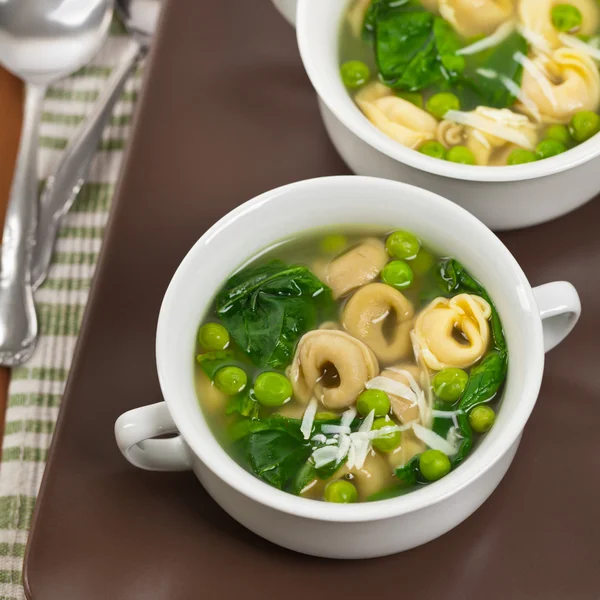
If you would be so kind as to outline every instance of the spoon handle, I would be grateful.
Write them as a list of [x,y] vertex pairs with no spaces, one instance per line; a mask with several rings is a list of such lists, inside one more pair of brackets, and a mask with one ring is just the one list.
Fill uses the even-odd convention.
[[35,243],[38,211],[38,187],[37,162],[39,127],[46,86],[27,84],[25,90],[25,100],[23,125],[11,191],[5,219],[0,260],[0,365],[11,366],[20,364],[30,357],[35,347],[37,336],[37,322],[33,298],[30,272],[32,251]]
[[102,94],[92,112],[83,123],[65,151],[55,173],[49,177],[40,199],[40,210],[37,242],[34,249],[31,271],[33,288],[37,289],[47,276],[57,236],[63,217],[71,207],[87,176],[88,171],[104,129],[129,75],[136,64],[141,52],[140,44],[132,40],[119,64],[113,71]]

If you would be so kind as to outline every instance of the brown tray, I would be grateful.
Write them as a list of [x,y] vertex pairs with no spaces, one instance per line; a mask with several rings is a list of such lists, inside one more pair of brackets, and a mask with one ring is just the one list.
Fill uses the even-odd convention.
[[566,342],[549,355],[543,389],[514,464],[498,490],[473,517],[441,539],[402,555],[362,562],[341,562],[307,557],[274,546],[240,527],[211,500],[192,474],[145,473],[126,464],[113,439],[113,422],[125,410],[161,400],[154,359],[154,332],[161,299],[174,270],[192,244],[218,218],[238,204],[267,189],[302,178],[347,172],[329,144],[319,118],[315,96],[301,66],[292,29],[281,20],[268,0],[202,1],[172,0],[164,15],[111,221],[38,504],[25,567],[25,583],[30,600],[160,600],[285,598],[291,600],[313,598],[460,600],[483,597],[489,600],[597,600],[600,596],[600,469],[599,465],[600,379],[597,356],[600,323],[598,278],[600,203],[592,203],[556,223],[502,236],[535,284],[565,277],[579,287],[584,307],[582,322]]

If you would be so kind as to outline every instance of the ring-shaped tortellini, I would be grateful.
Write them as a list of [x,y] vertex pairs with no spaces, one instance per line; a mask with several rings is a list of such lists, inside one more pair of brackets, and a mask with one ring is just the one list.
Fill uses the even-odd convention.
[[560,48],[547,57],[541,53],[535,59],[527,61],[522,80],[522,91],[535,105],[544,122],[567,123],[575,113],[583,110],[596,111],[600,104],[600,77],[597,66],[591,58],[578,50],[567,48]]
[[560,32],[555,28],[552,22],[552,8],[559,4],[566,4],[576,7],[582,15],[582,24],[576,33],[587,35],[594,35],[600,25],[600,9],[597,0],[519,0],[519,17],[524,33],[532,45],[542,52],[548,52],[562,46],[559,36]]
[[326,408],[339,409],[352,405],[364,387],[366,382],[376,376],[379,371],[378,361],[373,353],[364,343],[341,331],[331,330],[314,330],[304,335],[300,340],[292,363],[287,372],[292,384],[295,398],[307,404],[312,396],[316,397]]
[[479,35],[490,35],[501,25],[514,17],[516,0],[421,0],[427,10],[438,10],[442,17],[452,24],[461,35],[468,38]]
[[374,126],[394,140],[410,148],[417,148],[424,142],[435,138],[437,121],[433,116],[410,102],[394,95],[391,89],[379,82],[372,82],[359,91],[355,97],[356,103]]
[[488,302],[478,296],[467,294],[460,294],[450,299],[438,298],[432,301],[420,314],[416,320],[414,334],[424,362],[430,369],[437,371],[450,367],[465,368],[470,367],[484,355],[488,348],[490,337],[489,319],[491,315],[491,308]]
[[371,283],[360,288],[349,300],[343,310],[342,321],[343,326],[351,335],[367,344],[381,362],[388,364],[408,357],[412,350],[410,334],[413,324],[414,309],[410,301],[399,291],[384,283]]
[[388,258],[383,241],[374,238],[367,238],[327,263],[319,261],[313,267],[315,274],[331,288],[335,299],[345,295],[354,289],[373,281],[379,274],[387,262]]
[[515,113],[508,109],[498,109],[480,106],[470,113],[459,113],[460,118],[467,124],[461,124],[448,120],[440,122],[437,129],[437,139],[447,147],[463,144],[469,148],[475,157],[477,165],[483,166],[495,163],[492,157],[496,150],[509,146],[517,146],[533,150],[539,140],[538,127],[525,115]]

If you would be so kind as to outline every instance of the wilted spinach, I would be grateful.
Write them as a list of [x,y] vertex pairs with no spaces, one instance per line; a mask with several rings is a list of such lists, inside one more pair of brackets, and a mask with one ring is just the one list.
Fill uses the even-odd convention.
[[330,290],[305,266],[286,266],[282,261],[274,260],[260,267],[246,269],[230,278],[225,287],[218,295],[216,301],[217,313],[238,347],[258,366],[282,367],[290,363],[297,342],[302,335],[316,326],[318,315],[332,310],[333,304]]
[[413,11],[411,12],[392,12],[377,20],[375,28],[375,53],[380,76],[387,85],[402,90],[417,91],[441,81],[453,81],[465,67],[464,58],[456,54],[457,50],[462,47],[461,41],[451,26],[444,20],[428,12]]

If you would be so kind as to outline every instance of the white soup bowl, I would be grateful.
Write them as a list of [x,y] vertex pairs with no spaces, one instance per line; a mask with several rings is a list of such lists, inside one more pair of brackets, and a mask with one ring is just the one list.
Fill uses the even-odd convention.
[[[151,470],[193,470],[205,489],[235,519],[259,535],[279,545],[307,554],[338,558],[364,558],[396,553],[427,542],[449,531],[474,512],[495,489],[513,460],[523,429],[537,399],[544,367],[544,352],[559,344],[574,326],[581,310],[577,291],[567,282],[552,283],[533,289],[510,252],[488,228],[462,208],[430,192],[401,183],[374,178],[345,176],[302,181],[273,190],[245,203],[221,219],[198,240],[178,268],[166,292],[159,317],[156,342],[157,369],[165,402],[135,409],[120,416],[115,427],[118,446],[132,465]],[[295,496],[269,486],[236,463],[216,441],[199,406],[194,384],[194,356],[198,326],[209,311],[215,294],[231,274],[254,255],[276,243],[320,227],[341,227],[359,224],[390,229],[409,229],[444,255],[454,256],[486,287],[503,321],[511,362],[496,424],[461,466],[441,480],[397,499],[350,505],[331,504]],[[164,433],[179,433],[175,438],[150,439]]]

